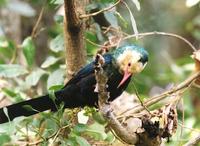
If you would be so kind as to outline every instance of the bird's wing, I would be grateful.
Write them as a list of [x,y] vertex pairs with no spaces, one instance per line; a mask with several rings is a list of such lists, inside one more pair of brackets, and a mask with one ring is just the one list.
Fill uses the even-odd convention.
[[[65,86],[65,87],[70,84],[75,84],[81,81],[81,79],[85,78],[86,77],[92,75],[90,74],[94,74],[94,61],[93,61],[78,71],[76,75],[70,80],[69,80]],[[105,60],[105,64],[104,66],[108,64],[111,64],[112,62],[112,56],[111,54],[107,54],[103,56]]]

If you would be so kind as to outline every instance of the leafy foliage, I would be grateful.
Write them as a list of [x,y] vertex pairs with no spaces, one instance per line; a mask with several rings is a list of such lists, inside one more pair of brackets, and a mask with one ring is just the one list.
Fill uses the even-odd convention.
[[[65,73],[66,69],[64,55],[64,39],[62,27],[63,16],[57,16],[55,13],[55,24],[49,28],[44,26],[40,33],[47,30],[48,34],[48,53],[41,64],[37,64],[37,58],[36,54],[45,48],[38,47],[37,40],[27,35],[21,44],[16,44],[14,40],[4,37],[0,37],[0,82],[2,78],[9,81],[9,86],[3,86],[0,84],[0,91],[14,102],[25,100],[29,97],[33,98],[35,96],[58,90],[64,86]],[[9,144],[15,144],[16,140],[26,141],[27,137],[34,142],[41,139],[41,145],[47,145],[52,142],[57,142],[62,145],[81,146],[89,146],[91,138],[96,141],[101,141],[106,145],[115,141],[115,138],[111,132],[107,132],[106,127],[106,121],[98,111],[94,108],[85,107],[81,112],[79,119],[85,123],[74,123],[73,119],[77,117],[71,110],[63,110],[63,105],[60,106],[58,112],[52,113],[45,112],[36,117],[18,118],[13,122],[6,124],[0,126],[0,145]],[[195,3],[193,10],[189,8],[180,9],[181,4],[176,2],[155,2],[132,0],[127,3],[131,10],[123,9],[124,5],[120,5],[117,9],[113,9],[103,13],[106,19],[112,26],[116,28],[120,27],[124,31],[129,34],[152,30],[164,30],[175,31],[188,34],[194,41],[199,42],[200,38],[199,3]],[[193,70],[192,65],[192,61],[189,57],[189,52],[179,43],[160,38],[150,38],[142,40],[129,39],[129,42],[145,46],[148,50],[150,54],[150,59],[149,63],[141,75],[136,75],[131,84],[128,88],[128,92],[135,93],[133,82],[135,84],[140,95],[145,100],[148,94],[154,94],[165,90],[169,84],[178,82],[184,79]],[[95,53],[98,47],[92,43],[102,44],[109,38],[110,34],[105,34],[99,24],[93,20],[89,20],[90,26],[85,33],[84,37],[86,41],[86,45],[88,56],[88,61],[90,61]],[[179,106],[179,113],[182,114],[182,108],[185,108],[185,119],[184,124],[186,127],[199,129],[199,106],[193,103],[198,100],[198,96],[194,97],[188,92],[184,97],[184,107]],[[21,15],[30,17],[35,15],[35,11],[31,5],[39,5],[40,1],[31,1],[29,5],[25,5],[29,2],[24,2],[14,8],[12,3],[6,0],[0,1],[0,6],[11,5],[10,7]],[[89,4],[86,8],[88,12],[92,9],[99,7],[101,9],[105,8],[115,3],[118,0],[96,0]],[[179,137],[182,133],[182,138],[191,139],[195,134],[194,130],[184,130],[183,133],[180,127],[178,131],[173,137],[171,142],[166,145],[175,145],[180,144],[175,137]],[[48,0],[47,10],[51,11],[52,5],[61,6],[64,0]],[[19,53],[20,48],[21,49],[26,62],[28,66],[21,64]],[[191,16],[180,20],[180,13],[185,14],[186,9]],[[170,10],[176,14],[172,14],[167,14]],[[51,99],[55,98],[53,92],[52,95]],[[24,107],[33,110],[32,107]],[[176,56],[171,55],[175,52]],[[190,116],[194,113],[195,117]],[[183,50],[178,50],[179,47]],[[181,122],[181,115],[179,119]]]
[[26,68],[20,65],[16,64],[12,64],[8,65],[3,64],[1,65],[0,66],[0,76],[2,77],[6,77],[10,78],[15,77],[26,74],[27,72]]
[[27,37],[23,42],[22,45],[23,51],[27,62],[29,66],[32,66],[34,60],[35,54],[35,47],[31,37]]
[[25,80],[27,85],[32,86],[36,86],[41,78],[46,72],[43,70],[39,68],[37,69],[36,70],[31,72],[26,78]]
[[2,134],[1,136],[0,134],[0,140],[1,138],[0,145],[4,145],[2,144],[7,143],[11,141],[11,140],[10,136],[6,134]]
[[6,63],[7,59],[12,57],[12,55],[14,55],[16,49],[13,42],[6,39],[7,38],[1,37],[0,38],[0,53],[1,51],[0,63]]
[[53,52],[57,53],[57,52],[65,50],[64,49],[64,41],[63,36],[64,35],[60,34],[54,38],[50,43],[50,48]]
[[46,57],[48,58],[42,63],[41,68],[47,68],[52,65],[56,63],[56,62],[60,59],[53,56],[48,56],[50,57]]
[[47,81],[47,86],[48,90],[51,86],[59,85],[62,85],[64,80],[64,70],[60,69],[59,69],[55,71],[50,74]]

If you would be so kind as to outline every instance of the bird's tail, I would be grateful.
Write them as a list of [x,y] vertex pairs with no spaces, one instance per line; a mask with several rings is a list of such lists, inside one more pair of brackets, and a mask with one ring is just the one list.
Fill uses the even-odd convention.
[[15,117],[24,116],[28,116],[44,111],[49,109],[54,110],[56,110],[56,105],[54,101],[48,96],[50,95],[46,95],[44,96],[43,96],[36,98],[21,102],[14,104],[11,105],[3,108],[0,108],[0,124],[8,122],[9,120],[13,120]]

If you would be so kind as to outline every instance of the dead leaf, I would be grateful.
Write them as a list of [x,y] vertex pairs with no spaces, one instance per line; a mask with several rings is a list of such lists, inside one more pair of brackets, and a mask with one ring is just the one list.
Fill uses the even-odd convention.
[[130,132],[139,133],[145,132],[144,131],[144,129],[142,127],[142,123],[141,119],[137,118],[129,118],[125,123],[127,126],[127,130],[130,130]]
[[112,36],[108,37],[110,45],[113,46],[117,46],[115,45],[119,43],[121,39],[121,35],[117,35],[119,36]]

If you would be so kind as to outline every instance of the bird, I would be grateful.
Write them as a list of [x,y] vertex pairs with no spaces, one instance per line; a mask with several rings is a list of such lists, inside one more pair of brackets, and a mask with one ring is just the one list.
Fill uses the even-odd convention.
[[[29,116],[48,110],[57,111],[60,104],[64,102],[64,108],[72,108],[88,106],[92,107],[96,107],[98,100],[98,91],[95,91],[96,86],[95,71],[95,61],[91,61],[91,62],[82,68],[67,82],[63,88],[59,90],[54,92],[54,98],[49,94],[28,100],[17,103],[4,107],[0,109],[0,124],[5,123],[12,120],[17,117],[24,116]],[[108,52],[103,55],[104,63],[102,67],[105,73],[108,78],[106,87],[109,94],[108,102],[112,102],[115,98],[119,97],[126,88],[131,80],[131,77],[139,73],[143,70],[146,65],[148,61],[148,52],[142,47],[131,44],[123,45]]]

